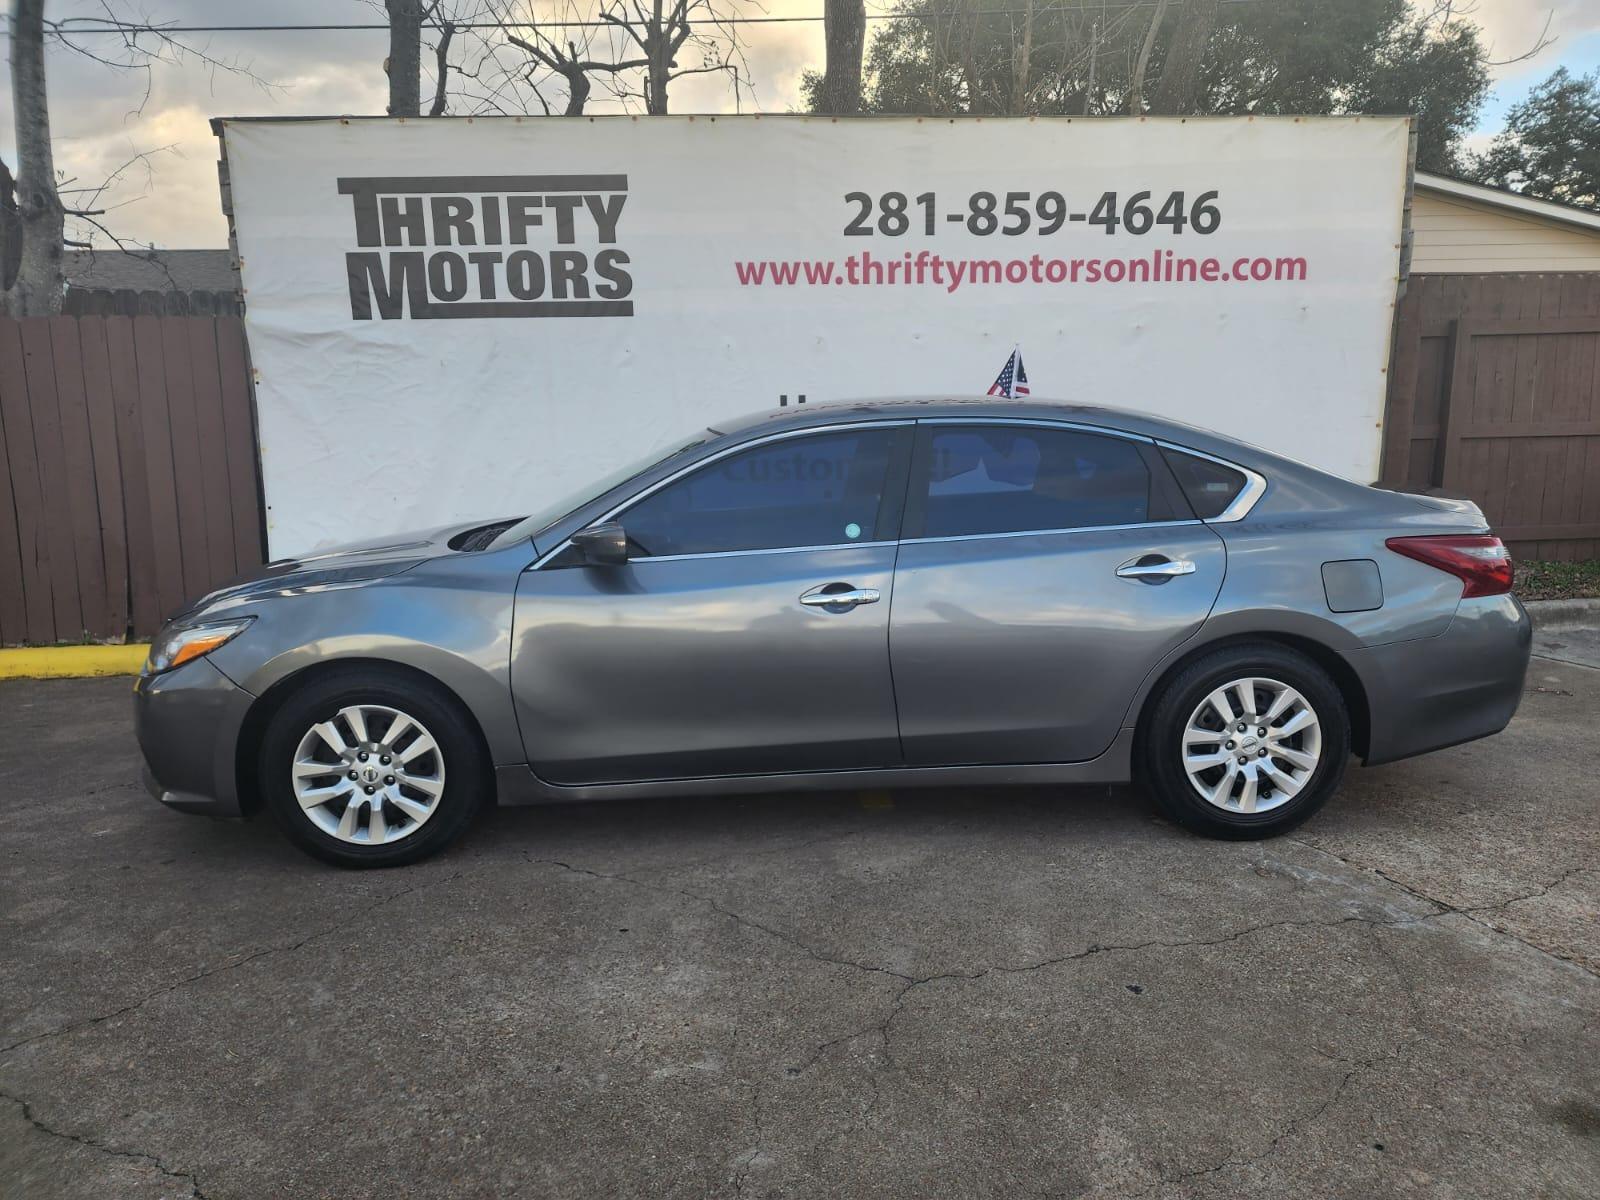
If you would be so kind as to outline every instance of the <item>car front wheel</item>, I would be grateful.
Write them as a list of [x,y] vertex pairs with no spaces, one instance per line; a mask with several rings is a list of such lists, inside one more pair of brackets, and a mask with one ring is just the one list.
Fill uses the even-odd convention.
[[1263,838],[1287,831],[1311,817],[1341,785],[1350,749],[1349,715],[1337,686],[1314,661],[1287,647],[1264,643],[1226,647],[1199,659],[1169,681],[1157,699],[1142,738],[1142,775],[1162,811],[1174,820],[1204,835],[1232,839]]
[[273,716],[265,731],[259,764],[259,784],[270,808],[291,839],[316,857],[346,867],[391,866],[412,862],[437,852],[460,835],[476,810],[487,785],[482,755],[472,728],[456,702],[434,686],[382,667],[357,666],[324,674],[293,693]]

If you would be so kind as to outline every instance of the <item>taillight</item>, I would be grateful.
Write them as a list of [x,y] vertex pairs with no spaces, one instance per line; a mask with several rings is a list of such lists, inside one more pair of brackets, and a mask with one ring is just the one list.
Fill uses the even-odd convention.
[[1385,544],[1388,549],[1458,577],[1463,583],[1463,598],[1504,594],[1512,590],[1513,566],[1509,553],[1499,537],[1491,535],[1431,535],[1388,538]]

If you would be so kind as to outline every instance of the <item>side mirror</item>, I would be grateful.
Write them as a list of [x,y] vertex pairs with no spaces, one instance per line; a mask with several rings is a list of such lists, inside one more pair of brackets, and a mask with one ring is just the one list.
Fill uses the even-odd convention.
[[623,526],[618,522],[610,521],[588,527],[572,535],[569,541],[581,551],[585,563],[592,565],[619,565],[628,562],[627,536]]

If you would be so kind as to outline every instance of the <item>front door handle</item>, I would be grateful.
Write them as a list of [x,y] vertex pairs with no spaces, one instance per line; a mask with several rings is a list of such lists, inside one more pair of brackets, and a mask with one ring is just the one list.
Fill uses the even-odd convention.
[[1193,561],[1187,560],[1171,560],[1157,555],[1146,555],[1137,560],[1124,564],[1116,570],[1116,575],[1121,578],[1148,580],[1158,583],[1168,578],[1192,574],[1197,570]]
[[852,588],[847,585],[828,584],[811,589],[800,596],[800,603],[806,607],[850,609],[859,605],[877,603],[881,597],[880,590],[872,588]]

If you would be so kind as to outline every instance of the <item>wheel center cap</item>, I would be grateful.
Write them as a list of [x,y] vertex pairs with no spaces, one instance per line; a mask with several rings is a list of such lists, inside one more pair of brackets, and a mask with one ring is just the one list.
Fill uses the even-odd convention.
[[378,778],[379,774],[376,768],[369,765],[362,769],[362,774],[365,781],[369,783],[375,782]]
[[1244,750],[1249,750],[1255,748],[1258,744],[1258,738],[1252,735],[1247,735],[1242,740],[1241,745]]

